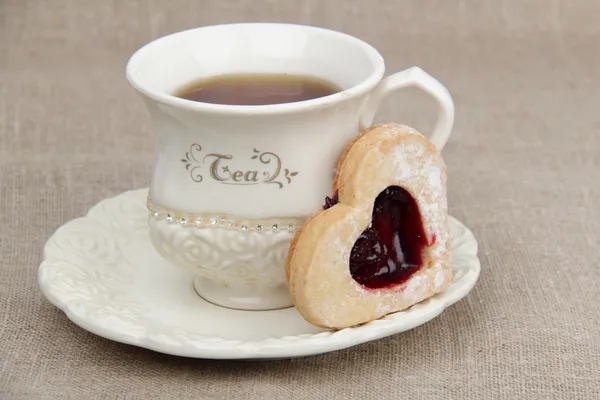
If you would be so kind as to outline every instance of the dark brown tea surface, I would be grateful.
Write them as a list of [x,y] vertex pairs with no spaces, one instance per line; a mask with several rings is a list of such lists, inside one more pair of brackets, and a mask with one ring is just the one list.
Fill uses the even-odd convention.
[[331,83],[315,77],[283,74],[242,74],[238,75],[226,75],[218,76],[193,82],[181,88],[173,95],[185,99],[200,102],[227,105],[266,105],[288,103],[309,100],[333,94],[340,91],[338,87]]

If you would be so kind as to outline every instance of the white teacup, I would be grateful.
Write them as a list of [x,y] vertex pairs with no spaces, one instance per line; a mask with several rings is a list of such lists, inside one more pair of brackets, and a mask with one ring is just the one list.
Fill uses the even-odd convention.
[[[284,24],[251,23],[203,27],[173,34],[156,40],[139,49],[130,59],[127,68],[128,81],[144,98],[156,132],[157,154],[148,200],[150,237],[155,248],[171,264],[191,270],[195,275],[194,286],[199,294],[210,302],[230,308],[260,310],[283,308],[292,305],[285,280],[284,263],[292,236],[303,220],[321,207],[326,196],[331,195],[335,164],[344,147],[364,128],[371,124],[381,100],[391,92],[404,87],[415,86],[430,94],[439,104],[438,122],[430,138],[440,150],[449,137],[454,122],[454,106],[450,95],[443,85],[419,68],[413,67],[384,78],[384,60],[372,46],[352,36],[321,28]],[[255,106],[220,105],[185,100],[172,95],[180,88],[200,78],[235,73],[284,73],[318,77],[341,87],[342,91],[320,98],[292,103]]]

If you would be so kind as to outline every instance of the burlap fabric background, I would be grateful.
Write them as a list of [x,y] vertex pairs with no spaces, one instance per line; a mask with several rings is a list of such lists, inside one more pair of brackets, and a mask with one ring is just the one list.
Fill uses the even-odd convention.
[[[600,210],[600,3],[595,1],[510,1],[260,0],[196,1],[190,0],[80,1],[0,0],[0,399],[324,399],[328,398],[421,399],[600,399]],[[308,23],[345,31],[370,41],[385,55],[390,72],[418,64],[440,79],[451,90],[457,105],[456,129],[444,153],[449,169],[450,212],[471,227],[479,241],[483,275],[471,295],[435,320],[408,333],[331,354],[298,360],[255,363],[196,360],[167,356],[101,339],[73,325],[42,297],[35,280],[44,241],[59,225],[86,212],[97,201],[125,190],[148,186],[154,147],[145,109],[124,78],[125,61],[136,48],[160,35],[203,24],[260,20]],[[425,96],[411,91],[391,98],[377,120],[407,122],[425,131],[431,127],[435,108]]]

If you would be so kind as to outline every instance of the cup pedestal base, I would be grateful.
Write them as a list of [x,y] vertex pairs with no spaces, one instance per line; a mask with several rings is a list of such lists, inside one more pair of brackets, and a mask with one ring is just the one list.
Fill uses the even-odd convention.
[[219,306],[234,309],[256,311],[262,311],[282,309],[292,307],[293,305],[289,292],[285,284],[282,284],[270,290],[234,287],[235,288],[209,281],[197,275],[194,279],[193,284],[196,293],[205,300]]
[[170,264],[175,268],[182,268],[192,273],[194,290],[205,300],[219,306],[241,310],[273,310],[287,308],[293,305],[285,277],[285,261],[294,232],[288,229],[275,232],[249,231],[220,227],[209,228],[190,226],[182,226],[171,213],[168,219],[160,214],[157,218],[154,213],[149,216],[148,224],[150,238],[155,250]]

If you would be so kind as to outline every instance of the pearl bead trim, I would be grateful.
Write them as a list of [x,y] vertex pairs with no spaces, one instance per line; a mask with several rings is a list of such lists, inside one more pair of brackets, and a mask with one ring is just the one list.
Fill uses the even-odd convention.
[[147,202],[147,207],[150,212],[150,216],[156,220],[163,220],[171,224],[178,224],[183,227],[196,228],[221,228],[244,231],[258,232],[262,233],[286,231],[295,232],[303,223],[305,219],[296,218],[247,219],[239,218],[227,215],[218,214],[220,215],[201,213],[188,213],[170,210],[155,204],[148,197]]

